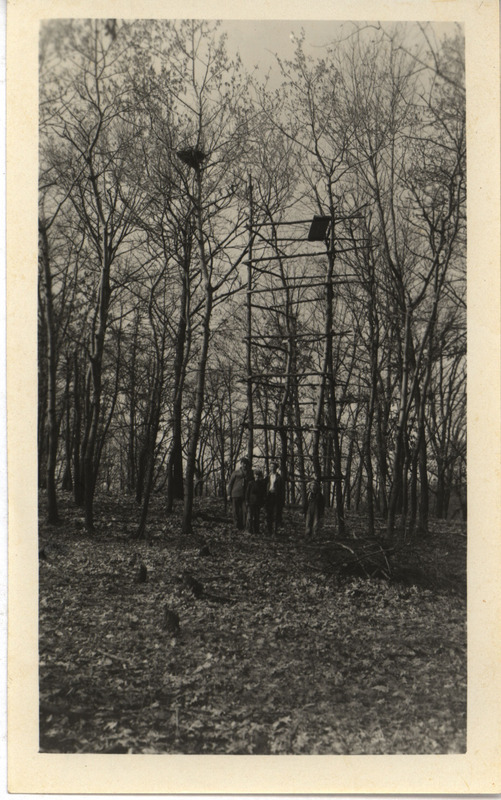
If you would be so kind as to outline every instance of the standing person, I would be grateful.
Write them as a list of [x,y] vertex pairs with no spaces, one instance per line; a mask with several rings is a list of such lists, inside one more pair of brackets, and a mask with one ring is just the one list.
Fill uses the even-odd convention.
[[247,529],[252,533],[258,535],[260,522],[260,511],[264,504],[266,496],[266,482],[263,477],[262,470],[257,470],[254,477],[252,477],[247,486],[246,491],[247,519]]
[[231,499],[233,512],[233,517],[235,525],[238,530],[243,530],[245,526],[245,495],[248,472],[248,464],[247,459],[241,459],[239,468],[233,471],[228,484],[228,493]]
[[271,466],[271,471],[267,479],[266,503],[267,519],[267,524],[268,534],[277,533],[278,525],[281,523],[284,491],[283,479],[278,470],[278,462],[273,462]]
[[320,528],[320,524],[324,514],[325,502],[323,494],[317,481],[314,480],[309,483],[306,502],[304,507],[305,517],[305,534],[307,538],[315,536],[318,532]]

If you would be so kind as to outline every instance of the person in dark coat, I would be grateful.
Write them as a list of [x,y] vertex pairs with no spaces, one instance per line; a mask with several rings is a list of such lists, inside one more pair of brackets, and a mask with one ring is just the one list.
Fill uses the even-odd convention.
[[325,505],[325,500],[320,488],[319,484],[316,480],[312,480],[308,487],[306,502],[304,507],[305,517],[305,534],[307,538],[315,536],[318,532],[324,515]]
[[258,535],[260,523],[260,513],[266,498],[266,483],[261,470],[257,470],[254,477],[252,477],[247,486],[246,491],[247,521],[247,529],[252,533]]
[[233,471],[228,484],[228,494],[231,498],[234,522],[237,529],[244,530],[245,524],[245,496],[248,479],[248,464],[247,459],[241,459],[239,468]]
[[271,471],[267,478],[266,485],[266,503],[267,525],[268,534],[272,534],[277,532],[278,526],[282,520],[282,510],[284,502],[284,484],[283,479],[278,469],[278,462],[273,462],[271,466]]

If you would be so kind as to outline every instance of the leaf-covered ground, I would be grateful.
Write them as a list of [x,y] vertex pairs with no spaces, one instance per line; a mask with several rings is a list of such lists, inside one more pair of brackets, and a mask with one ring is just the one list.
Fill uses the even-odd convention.
[[[323,554],[334,529],[329,515],[318,543],[304,541],[300,512],[286,509],[283,533],[277,539],[235,532],[219,500],[198,500],[194,536],[179,539],[179,514],[164,515],[159,501],[150,515],[151,544],[139,543],[131,538],[138,512],[130,499],[102,497],[96,501],[97,532],[91,537],[85,533],[82,519],[69,501],[62,504],[63,525],[53,528],[40,524],[40,749],[44,752],[91,753],[336,754],[453,753],[465,752],[466,690],[465,529],[460,523],[432,523],[432,535],[395,554],[395,580],[342,575]],[[188,569],[212,596],[198,598],[178,579]],[[180,628],[178,636],[164,626],[165,607],[179,614]],[[364,534],[363,516],[348,518],[352,537]],[[147,567],[147,581],[138,582],[140,563]]]

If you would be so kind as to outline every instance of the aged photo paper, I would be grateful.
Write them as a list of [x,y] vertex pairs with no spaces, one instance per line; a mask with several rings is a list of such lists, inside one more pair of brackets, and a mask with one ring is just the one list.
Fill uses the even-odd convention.
[[[501,792],[501,631],[500,290],[500,206],[499,9],[496,0],[351,0],[324,0],[276,2],[224,3],[219,0],[171,0],[9,0],[7,10],[7,380],[9,560],[8,613],[8,790],[13,793],[56,794],[374,794],[476,794]],[[38,40],[41,20],[70,18],[184,18],[237,19],[356,20],[458,22],[464,25],[466,41],[467,151],[468,440],[468,696],[466,753],[446,755],[331,756],[327,755],[231,756],[54,754],[39,752],[38,702],[37,371]]]

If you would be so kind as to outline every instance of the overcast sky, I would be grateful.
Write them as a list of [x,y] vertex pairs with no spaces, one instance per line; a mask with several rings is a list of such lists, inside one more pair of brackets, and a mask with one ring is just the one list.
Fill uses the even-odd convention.
[[[275,52],[283,59],[292,58],[294,51],[294,44],[290,34],[299,35],[303,27],[305,29],[307,49],[311,55],[322,55],[322,48],[342,36],[348,36],[354,29],[354,24],[348,21],[330,20],[304,20],[223,20],[221,27],[228,35],[228,51],[233,52],[238,51],[246,68],[251,71],[257,65],[261,73],[266,73],[268,69],[276,66]],[[445,33],[454,34],[455,23],[433,23],[432,28],[438,42]],[[409,40],[410,47],[416,44],[417,39],[413,32],[418,34],[420,44],[424,41],[416,26],[408,22]]]

